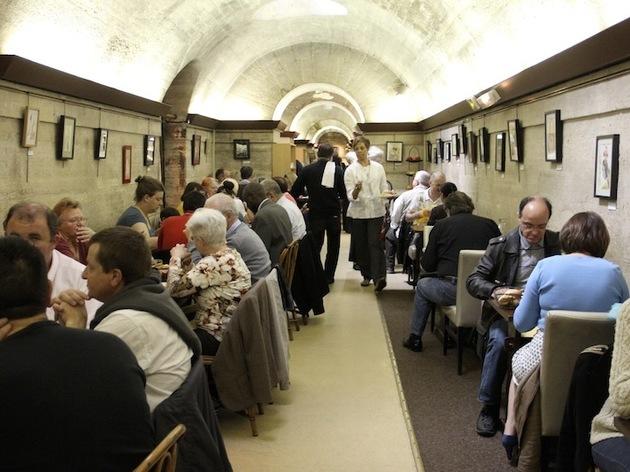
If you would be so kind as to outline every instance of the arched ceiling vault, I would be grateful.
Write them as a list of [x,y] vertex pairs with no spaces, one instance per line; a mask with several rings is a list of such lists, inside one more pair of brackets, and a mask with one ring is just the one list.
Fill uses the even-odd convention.
[[[162,100],[171,82],[186,65],[198,60],[199,77],[194,88],[189,111],[220,118],[228,114],[270,118],[278,101],[290,90],[314,79],[343,87],[358,101],[368,121],[410,121],[427,117],[569,47],[630,16],[630,2],[619,0],[535,0],[465,0],[54,0],[5,0],[0,11],[0,53],[16,55],[153,100]],[[280,67],[274,74],[273,63]]]
[[311,103],[300,110],[295,116],[293,121],[289,127],[290,130],[299,132],[298,138],[302,138],[305,132],[308,128],[307,124],[311,123],[315,120],[323,118],[335,118],[349,127],[347,128],[354,129],[358,121],[351,111],[342,105],[332,101],[317,101]]

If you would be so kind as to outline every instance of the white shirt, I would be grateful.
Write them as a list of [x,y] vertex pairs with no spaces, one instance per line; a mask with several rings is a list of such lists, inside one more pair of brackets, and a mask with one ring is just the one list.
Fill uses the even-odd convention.
[[417,211],[421,208],[428,207],[432,208],[433,207],[442,204],[441,194],[437,199],[433,200],[430,196],[430,188],[428,188],[417,196],[409,207],[408,211],[413,212]]
[[425,190],[424,186],[418,185],[412,189],[405,191],[394,201],[393,208],[391,212],[391,218],[390,227],[394,229],[398,228],[406,212],[414,200],[418,199],[420,194]]
[[[87,282],[82,276],[85,266],[79,262],[67,256],[56,250],[53,250],[51,264],[48,273],[48,278],[52,285],[51,298],[57,297],[63,290],[74,289],[87,293]],[[87,322],[88,327],[94,317],[96,310],[103,304],[94,298],[86,302]],[[48,319],[54,321],[55,317],[54,311],[51,307],[47,307],[46,314]]]
[[175,330],[170,327],[165,321],[147,312],[128,309],[124,309],[113,312],[100,322],[94,330],[113,334],[123,340],[134,354],[146,377],[145,391],[151,412],[164,400],[180,387],[189,374],[191,367],[192,350],[187,346]]
[[284,194],[276,203],[285,209],[289,217],[292,228],[292,236],[293,240],[300,240],[306,235],[306,227],[304,217],[302,213],[295,203],[289,200]]
[[[385,203],[380,195],[388,188],[384,168],[380,163],[373,161],[369,161],[369,165],[363,166],[357,161],[350,165],[345,171],[344,178],[348,199],[350,203],[348,208],[347,215],[352,218],[365,219],[377,218],[385,215]],[[362,188],[355,200],[352,195],[355,186],[358,182],[362,182]]]

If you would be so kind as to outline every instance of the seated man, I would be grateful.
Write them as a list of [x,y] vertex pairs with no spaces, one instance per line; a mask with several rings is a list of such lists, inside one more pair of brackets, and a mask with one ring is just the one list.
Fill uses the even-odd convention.
[[283,193],[280,187],[276,181],[272,179],[266,179],[261,183],[268,199],[282,207],[287,213],[290,219],[292,235],[292,240],[299,240],[303,238],[306,233],[306,226],[303,214],[302,213],[295,202],[290,200]]
[[286,247],[293,241],[291,221],[286,211],[280,206],[268,198],[262,185],[252,181],[245,190],[243,196],[248,208],[256,216],[251,224],[251,228],[255,231],[263,242],[269,253],[272,265],[278,263],[281,252]]
[[257,281],[265,277],[271,271],[271,263],[268,252],[259,236],[246,224],[242,223],[238,218],[238,211],[234,199],[226,194],[216,194],[208,199],[205,204],[205,207],[220,211],[225,217],[227,222],[227,245],[232,248],[238,251],[250,272],[252,285]]
[[55,249],[67,256],[78,261],[82,264],[86,264],[87,249],[90,238],[95,232],[85,225],[87,220],[84,216],[79,202],[70,198],[63,198],[54,206],[53,211],[56,215],[58,219],[57,233],[55,237],[56,243]]
[[500,231],[494,221],[472,214],[474,206],[470,198],[464,193],[460,191],[451,193],[444,201],[445,208],[449,217],[437,222],[430,234],[428,244],[421,260],[421,266],[425,271],[435,273],[435,276],[425,277],[419,280],[415,290],[414,306],[411,316],[411,325],[410,334],[403,344],[405,348],[418,352],[422,351],[422,335],[429,315],[435,304],[445,306],[456,305],[456,295],[457,275],[459,252],[463,249],[485,249],[490,239],[500,235]]
[[443,203],[441,189],[446,181],[445,175],[440,171],[436,171],[430,175],[430,186],[424,192],[417,194],[417,197],[411,202],[405,215],[407,221],[411,222],[420,217],[423,209],[427,207],[431,208],[440,204]]
[[0,460],[2,470],[63,471],[118,471],[134,469],[154,447],[153,427],[144,391],[144,375],[131,351],[120,339],[109,334],[64,328],[46,318],[45,310],[50,301],[50,285],[46,275],[47,265],[41,253],[30,244],[16,237],[0,237],[0,314],[9,321],[0,334],[0,405],[2,456]]
[[[81,277],[85,266],[79,262],[63,254],[55,249],[58,221],[56,215],[44,205],[30,202],[23,202],[14,205],[9,210],[3,223],[5,235],[18,236],[34,245],[43,255],[48,268],[48,278],[52,285],[51,298],[55,297],[64,290],[72,289],[87,291],[86,281]],[[92,320],[97,309],[102,304],[96,300],[90,300],[86,303],[88,322]],[[49,320],[54,320],[54,310],[48,306],[46,313]]]
[[66,291],[53,301],[54,310],[62,323],[69,327],[82,328],[86,327],[86,315],[83,301],[93,297],[103,302],[90,326],[93,330],[111,333],[122,339],[135,355],[146,376],[146,395],[151,412],[162,401],[168,397],[183,383],[191,369],[191,359],[197,358],[201,351],[199,340],[190,327],[183,313],[160,282],[148,276],[151,269],[151,253],[143,235],[127,227],[113,227],[96,233],[92,238],[88,253],[88,264],[85,272],[88,288],[87,294],[76,291]]
[[[521,200],[519,207],[519,226],[505,235],[491,240],[477,268],[467,279],[467,290],[472,296],[485,300],[498,297],[506,287],[523,288],[538,261],[544,258],[560,254],[559,234],[545,229],[553,209],[547,198],[530,196]],[[478,330],[483,340],[487,338],[478,397],[483,406],[477,421],[476,430],[479,435],[491,437],[497,432],[499,420],[499,411],[501,396],[501,388],[506,369],[506,355],[504,349],[504,343],[507,336],[507,322],[491,308],[489,304],[485,302]]]

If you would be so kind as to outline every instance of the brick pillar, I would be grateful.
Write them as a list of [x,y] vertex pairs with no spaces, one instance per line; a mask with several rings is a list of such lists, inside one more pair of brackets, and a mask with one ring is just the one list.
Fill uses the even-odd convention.
[[166,206],[176,207],[179,205],[181,196],[186,184],[186,168],[187,124],[183,122],[165,122],[163,129],[164,151],[164,177],[166,201]]

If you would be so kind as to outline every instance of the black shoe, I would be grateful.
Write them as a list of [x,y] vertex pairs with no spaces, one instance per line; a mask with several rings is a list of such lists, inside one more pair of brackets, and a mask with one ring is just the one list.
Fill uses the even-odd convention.
[[379,292],[383,290],[386,286],[386,281],[384,278],[380,278],[382,279],[377,280],[375,284],[375,292]]
[[368,278],[364,278],[361,283],[360,285],[363,287],[366,287],[370,285],[370,279]]
[[420,336],[414,334],[410,334],[408,338],[403,342],[403,347],[415,352],[422,352],[423,348],[422,340]]
[[476,425],[476,431],[480,436],[487,437],[493,437],[497,432],[499,423],[498,412],[498,408],[491,406],[484,406],[481,411],[478,417]]

